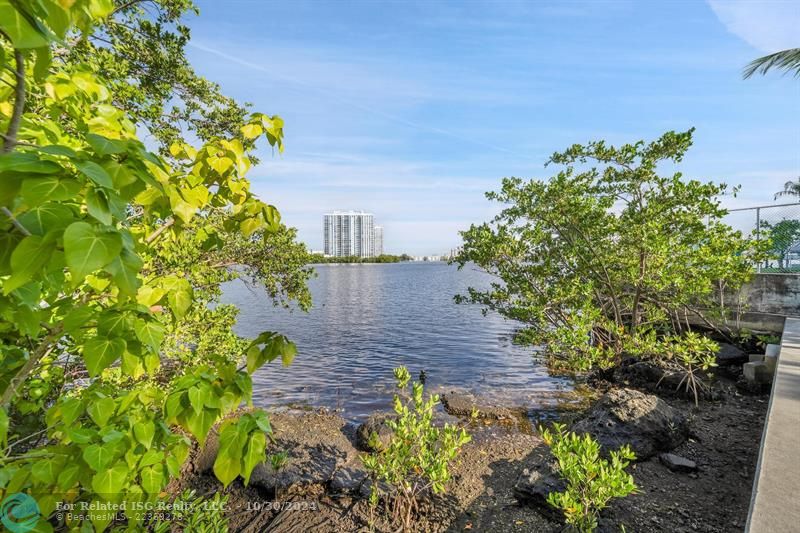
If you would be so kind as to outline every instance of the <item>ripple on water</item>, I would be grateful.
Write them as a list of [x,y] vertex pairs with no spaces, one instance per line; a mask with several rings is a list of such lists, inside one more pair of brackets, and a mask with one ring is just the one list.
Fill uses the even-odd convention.
[[393,386],[392,368],[406,365],[414,378],[424,369],[431,390],[466,389],[503,403],[532,409],[549,406],[552,392],[570,390],[571,382],[568,378],[550,376],[531,348],[514,345],[511,339],[517,324],[496,315],[483,316],[478,307],[454,304],[453,295],[464,292],[468,286],[487,286],[489,277],[474,269],[458,270],[443,263],[401,263],[373,265],[322,265],[315,267],[319,276],[309,282],[315,307],[308,313],[275,308],[265,293],[237,281],[225,284],[223,302],[236,304],[241,309],[236,329],[241,336],[253,337],[265,330],[280,331],[297,344],[298,354],[291,366],[285,368],[275,363],[265,366],[254,375],[254,402],[261,406],[296,404],[342,409],[346,418],[357,422],[373,411],[390,409]]

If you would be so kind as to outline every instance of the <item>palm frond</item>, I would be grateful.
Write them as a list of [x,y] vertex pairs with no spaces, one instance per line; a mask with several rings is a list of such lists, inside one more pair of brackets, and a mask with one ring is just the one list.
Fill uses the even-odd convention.
[[772,69],[780,69],[789,72],[793,71],[795,77],[800,77],[800,48],[794,48],[781,51],[756,59],[748,64],[743,71],[743,78],[747,79],[756,73],[765,74]]
[[775,199],[784,196],[796,196],[800,197],[800,177],[798,177],[796,181],[787,181],[784,185],[784,190],[779,192],[775,194]]

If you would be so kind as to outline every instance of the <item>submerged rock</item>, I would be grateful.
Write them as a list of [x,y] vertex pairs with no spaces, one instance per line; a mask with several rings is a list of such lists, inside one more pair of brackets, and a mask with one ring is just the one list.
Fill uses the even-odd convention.
[[499,420],[509,420],[516,419],[524,415],[523,409],[517,409],[492,405],[485,403],[471,394],[452,391],[441,396],[441,400],[446,412],[450,415],[464,417],[469,417],[474,414],[479,418]]
[[614,389],[605,394],[590,411],[587,416],[573,426],[572,430],[579,433],[588,433],[598,440],[606,453],[627,444],[632,448],[639,460],[648,458],[660,451],[669,451],[684,442],[688,435],[689,427],[686,415],[670,406],[658,397],[631,389]]

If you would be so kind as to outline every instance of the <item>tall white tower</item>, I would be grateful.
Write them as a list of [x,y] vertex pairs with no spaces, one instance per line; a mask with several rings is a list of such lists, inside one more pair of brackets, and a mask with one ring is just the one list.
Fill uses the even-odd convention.
[[372,214],[361,211],[335,211],[324,215],[324,253],[329,256],[342,257],[352,256],[363,257],[371,257],[374,253],[374,218]]

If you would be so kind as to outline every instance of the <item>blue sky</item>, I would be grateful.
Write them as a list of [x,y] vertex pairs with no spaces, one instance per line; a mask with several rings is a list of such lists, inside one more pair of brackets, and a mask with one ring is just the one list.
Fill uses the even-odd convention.
[[280,156],[263,151],[261,164],[250,172],[254,191],[281,210],[285,223],[298,228],[300,238],[315,250],[322,247],[322,214],[333,209],[368,209],[384,227],[387,252],[421,254],[441,253],[459,244],[458,230],[488,219],[498,208],[484,199],[483,192],[497,188],[502,176],[548,177],[554,170],[542,167],[549,155],[576,142],[603,139],[616,143],[655,138],[665,131],[696,127],[695,144],[680,169],[688,176],[743,185],[739,197],[725,200],[730,207],[773,203],[773,195],[785,181],[800,174],[800,80],[778,73],[743,81],[740,70],[751,59],[779,49],[800,46],[800,1],[535,2],[431,1],[200,1],[201,16],[187,20],[194,32],[189,57],[200,73],[221,84],[225,92],[265,113],[281,115],[286,122],[286,151]]

